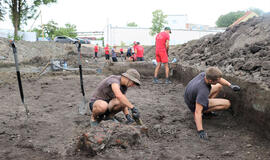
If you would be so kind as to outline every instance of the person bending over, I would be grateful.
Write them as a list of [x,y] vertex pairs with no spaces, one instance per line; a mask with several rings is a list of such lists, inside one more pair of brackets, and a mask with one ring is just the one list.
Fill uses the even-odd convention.
[[240,87],[232,84],[223,78],[222,77],[222,73],[218,68],[214,67],[209,67],[206,71],[201,73],[195,77],[187,84],[184,95],[185,102],[189,108],[194,114],[194,118],[199,136],[199,137],[203,139],[208,139],[207,135],[204,131],[202,123],[202,114],[209,113],[213,112],[211,111],[225,110],[229,108],[231,104],[229,100],[221,98],[216,98],[216,97],[221,90],[223,86],[227,86],[229,87],[234,91],[240,91]]
[[[96,126],[102,120],[107,119],[111,119],[115,121],[114,116],[116,114],[121,111],[124,113],[127,120],[127,123],[133,123],[134,119],[132,118],[137,118],[137,120],[140,116],[138,109],[133,106],[127,98],[125,94],[126,94],[128,88],[136,85],[138,86],[141,84],[140,79],[140,75],[138,71],[134,69],[128,69],[126,72],[121,75],[112,75],[106,78],[102,81],[99,84],[93,93],[89,104],[90,109],[92,112],[90,121],[91,125],[92,126]],[[132,113],[132,117],[129,113],[129,109],[130,109]]]

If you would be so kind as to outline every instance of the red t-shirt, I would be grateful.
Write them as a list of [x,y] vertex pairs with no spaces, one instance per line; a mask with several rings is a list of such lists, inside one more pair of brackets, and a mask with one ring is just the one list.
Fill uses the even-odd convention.
[[105,54],[109,54],[109,47],[105,47],[104,50],[105,50]]
[[156,37],[156,50],[159,51],[166,51],[166,41],[169,40],[170,40],[170,35],[164,31],[165,32],[160,32]]
[[97,45],[94,47],[94,51],[97,52],[98,52],[98,48],[99,49]]
[[137,57],[143,57],[144,50],[143,46],[139,45],[138,44],[136,48],[137,50]]
[[138,45],[137,44],[133,46],[133,50],[135,53],[136,48]]
[[120,52],[123,52],[123,48],[120,48]]

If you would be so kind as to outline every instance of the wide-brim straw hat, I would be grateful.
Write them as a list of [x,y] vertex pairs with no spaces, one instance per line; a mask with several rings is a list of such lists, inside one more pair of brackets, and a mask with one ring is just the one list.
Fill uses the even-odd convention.
[[135,84],[139,86],[141,84],[140,80],[140,76],[139,72],[135,69],[129,69],[124,73],[122,73],[122,77],[123,76],[129,79],[135,83]]

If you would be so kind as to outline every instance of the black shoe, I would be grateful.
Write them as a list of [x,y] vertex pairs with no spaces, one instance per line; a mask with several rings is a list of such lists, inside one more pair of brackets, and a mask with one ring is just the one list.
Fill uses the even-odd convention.
[[208,113],[203,113],[202,117],[203,119],[207,119],[218,116],[219,115],[214,112],[206,112]]
[[153,83],[155,84],[159,84],[160,83],[158,79],[156,78],[154,78]]

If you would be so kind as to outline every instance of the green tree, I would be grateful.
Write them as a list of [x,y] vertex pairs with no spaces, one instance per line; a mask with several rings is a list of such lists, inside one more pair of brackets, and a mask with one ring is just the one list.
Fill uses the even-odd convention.
[[16,0],[4,0],[4,3],[7,4],[9,12],[10,17],[14,28],[14,38],[16,38],[18,34],[18,32],[21,28],[22,23],[23,24],[27,24],[27,20],[30,19],[32,19],[37,12],[37,8],[42,5],[48,5],[48,4],[57,2],[57,0]]
[[[76,26],[71,24],[65,24],[65,27],[59,27],[57,26],[58,24],[52,20],[48,22],[48,23],[43,25],[43,29],[44,33],[45,36],[51,38],[49,39],[53,39],[57,36],[68,36],[72,38],[75,38],[77,35],[76,30],[77,32]],[[35,28],[31,31],[38,33],[37,34],[38,37],[42,37],[42,26],[39,26],[39,28]]]
[[69,24],[65,24],[65,27],[61,27],[56,30],[53,38],[56,36],[68,36],[72,38],[75,38],[77,35],[76,30],[77,32],[76,25],[74,25],[67,23]]
[[129,27],[137,27],[138,25],[134,22],[130,22],[126,25]]
[[234,22],[245,14],[245,11],[238,11],[236,12],[231,12],[225,15],[221,15],[216,22],[217,27],[227,27],[234,23]]
[[[51,40],[52,39],[55,37],[56,32],[58,28],[57,26],[58,24],[52,20],[51,19],[48,23],[43,25],[44,36],[45,34],[47,38],[48,36]],[[42,26],[41,27],[42,29]]]
[[165,24],[167,24],[166,17],[167,19],[167,15],[164,15],[163,11],[161,10],[154,10],[156,11],[152,12],[153,17],[152,22],[152,27],[149,29],[151,29],[150,34],[151,35],[153,36],[161,31]]

